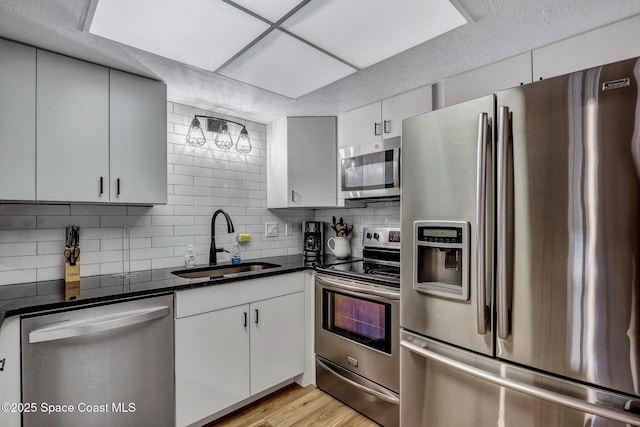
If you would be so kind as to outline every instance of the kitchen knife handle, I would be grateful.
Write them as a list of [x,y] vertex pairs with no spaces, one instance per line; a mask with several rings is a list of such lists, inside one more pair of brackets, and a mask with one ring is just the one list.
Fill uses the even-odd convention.
[[390,131],[388,125],[390,122],[390,120],[384,120],[383,123],[383,132],[386,133],[390,133]]
[[119,197],[120,193],[120,178],[117,178],[117,194]]
[[374,122],[374,135],[377,136],[381,135],[380,130],[380,123],[378,122]]
[[99,194],[102,195],[104,191],[104,177],[101,176],[99,186],[100,184],[100,190]]
[[509,107],[500,107],[498,118],[497,161],[497,216],[496,220],[497,234],[496,232],[497,240],[496,280],[497,290],[497,323],[498,337],[501,339],[507,339],[509,335],[509,315],[507,299],[508,297],[507,282],[508,266],[507,240],[508,224],[508,199],[508,146],[510,129],[509,112]]
[[479,114],[478,127],[477,177],[477,234],[476,245],[477,261],[476,265],[477,301],[477,333],[481,335],[486,335],[487,331],[487,319],[488,315],[486,293],[486,267],[487,263],[486,254],[486,240],[487,232],[486,228],[487,190],[487,145],[490,140],[490,127],[488,121],[488,114],[484,112]]

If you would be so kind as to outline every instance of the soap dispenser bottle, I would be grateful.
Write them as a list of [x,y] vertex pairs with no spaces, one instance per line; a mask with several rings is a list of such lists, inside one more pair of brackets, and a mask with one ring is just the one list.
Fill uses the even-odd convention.
[[237,264],[241,262],[241,259],[239,247],[238,243],[234,243],[232,251],[231,262],[233,264]]
[[193,249],[193,244],[189,244],[187,252],[184,257],[184,262],[186,267],[195,267],[196,265],[196,256]]

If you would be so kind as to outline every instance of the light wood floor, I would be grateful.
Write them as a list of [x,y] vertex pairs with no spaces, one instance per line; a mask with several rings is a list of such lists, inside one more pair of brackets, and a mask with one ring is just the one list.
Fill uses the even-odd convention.
[[375,423],[331,396],[311,385],[304,388],[294,383],[250,405],[209,424],[205,427],[287,427],[291,426],[340,427],[380,427]]

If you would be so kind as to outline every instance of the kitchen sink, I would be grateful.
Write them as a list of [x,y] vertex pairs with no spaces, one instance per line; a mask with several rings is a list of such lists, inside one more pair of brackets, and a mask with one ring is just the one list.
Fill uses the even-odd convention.
[[212,266],[174,271],[171,273],[183,278],[191,279],[200,278],[211,278],[232,277],[244,273],[256,272],[262,270],[280,267],[280,265],[261,262],[246,262],[244,263],[228,265]]

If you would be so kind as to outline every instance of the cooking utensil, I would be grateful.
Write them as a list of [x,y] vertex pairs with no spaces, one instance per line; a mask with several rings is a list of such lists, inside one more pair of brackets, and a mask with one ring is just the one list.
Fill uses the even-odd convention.
[[70,266],[75,266],[80,253],[80,249],[76,246],[77,247],[72,247],[65,249],[64,254],[64,255]]

